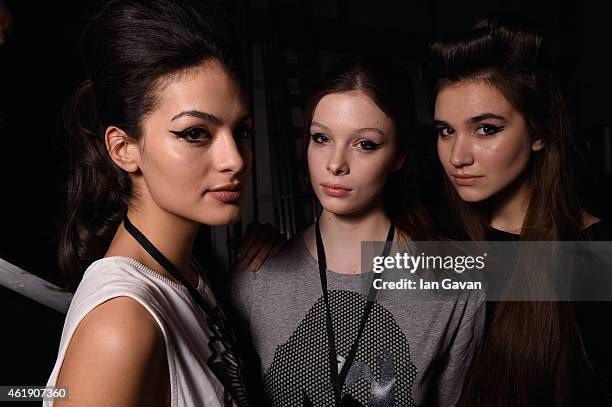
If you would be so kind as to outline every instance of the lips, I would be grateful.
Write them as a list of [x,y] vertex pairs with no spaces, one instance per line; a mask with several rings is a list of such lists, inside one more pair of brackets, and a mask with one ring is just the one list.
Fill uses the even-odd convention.
[[451,174],[451,178],[456,185],[461,186],[471,186],[476,184],[479,180],[483,178],[483,176],[479,176],[470,174]]
[[239,199],[241,195],[241,191],[244,185],[241,184],[227,184],[211,189],[208,193],[209,195],[218,200],[222,202],[228,203],[233,202]]
[[338,184],[323,183],[321,186],[324,193],[329,196],[338,198],[347,196],[353,190],[350,187]]

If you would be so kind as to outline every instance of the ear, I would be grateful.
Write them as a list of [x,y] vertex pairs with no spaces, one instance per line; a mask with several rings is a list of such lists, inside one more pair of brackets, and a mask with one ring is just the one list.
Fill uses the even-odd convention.
[[398,153],[394,159],[394,162],[390,172],[394,172],[399,170],[404,164],[407,158],[407,154],[408,153],[404,152],[402,153]]
[[544,144],[543,140],[539,139],[537,139],[532,142],[532,148],[531,146],[532,151],[539,151],[544,148]]
[[105,144],[110,156],[114,163],[127,172],[135,172],[139,169],[140,155],[140,151],[136,142],[127,135],[124,131],[117,127],[113,126],[109,126],[106,130],[105,135]]

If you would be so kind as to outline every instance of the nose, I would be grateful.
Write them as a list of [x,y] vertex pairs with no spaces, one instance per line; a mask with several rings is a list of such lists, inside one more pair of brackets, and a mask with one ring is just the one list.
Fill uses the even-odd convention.
[[459,134],[452,140],[450,163],[454,166],[458,168],[471,165],[474,163],[474,157],[472,151],[472,143],[470,138],[471,137]]
[[346,175],[350,172],[350,168],[347,160],[345,154],[344,148],[341,146],[337,146],[329,158],[327,165],[327,169],[331,174],[335,176],[342,175]]
[[243,151],[239,148],[231,131],[220,133],[215,142],[215,149],[212,151],[216,166],[220,172],[224,172],[239,173],[245,170],[247,162],[246,161],[246,155],[251,153],[248,151]]

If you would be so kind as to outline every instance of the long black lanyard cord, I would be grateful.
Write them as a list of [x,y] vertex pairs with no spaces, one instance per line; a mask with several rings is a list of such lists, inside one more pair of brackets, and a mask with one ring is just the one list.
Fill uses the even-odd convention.
[[[351,366],[357,353],[358,345],[366,324],[367,320],[377,296],[377,290],[373,286],[373,281],[371,281],[366,304],[361,319],[357,335],[351,347],[340,372],[338,372],[337,352],[331,314],[327,284],[326,265],[325,251],[320,232],[319,223],[318,218],[315,224],[315,232],[317,253],[320,275],[321,285],[326,311],[326,324],[329,348],[329,361],[330,371],[336,406],[340,406],[342,390]],[[385,257],[389,255],[394,236],[394,227],[391,223],[387,236],[382,256]]]
[[[246,396],[242,390],[242,380],[240,376],[241,361],[233,350],[235,344],[233,335],[224,322],[220,312],[215,312],[200,293],[180,274],[174,266],[130,221],[126,213],[124,216],[124,227],[137,241],[160,265],[186,288],[205,314],[210,323],[215,325],[219,328],[222,338],[217,338],[223,342],[232,358],[237,365],[238,370],[235,372],[241,383],[230,385],[221,380],[222,384],[228,384],[229,390],[235,399],[242,405],[247,405]],[[206,279],[199,267],[195,268],[204,280]]]
[[[186,287],[192,297],[199,305],[209,319],[216,321],[216,317],[217,315],[196,288],[185,279],[182,274],[179,273],[171,262],[148,240],[146,236],[131,223],[126,214],[124,217],[124,227],[153,258],[169,273],[184,286]],[[201,276],[201,272],[198,268],[198,272]],[[205,280],[205,275],[201,277]]]

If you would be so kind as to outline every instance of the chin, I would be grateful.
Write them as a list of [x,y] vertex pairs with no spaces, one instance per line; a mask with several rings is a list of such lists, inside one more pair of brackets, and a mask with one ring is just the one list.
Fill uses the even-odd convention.
[[328,207],[324,207],[324,208],[327,212],[337,216],[348,216],[354,213],[353,211],[347,210],[338,210],[335,208]]
[[318,199],[321,205],[327,212],[338,215],[344,215],[351,212],[351,207],[345,203],[336,201],[337,202],[332,202],[332,199],[328,199],[327,197],[322,200]]
[[226,216],[213,217],[215,218],[208,217],[205,219],[201,219],[200,223],[210,226],[224,226],[238,222],[242,216],[240,214],[236,214],[238,215],[225,217]]
[[210,226],[222,226],[235,223],[239,221],[242,213],[240,205],[224,205],[224,207],[208,208],[202,212],[203,216],[199,216],[197,220],[199,223]]
[[484,201],[491,197],[491,194],[486,193],[482,191],[472,189],[470,190],[462,188],[457,190],[458,195],[464,202],[471,203],[476,203]]
[[336,202],[324,201],[320,201],[322,206],[326,211],[335,215],[342,216],[349,216],[359,214],[363,214],[366,209],[369,205],[356,205],[355,201],[350,201],[343,202],[339,200],[334,201]]

